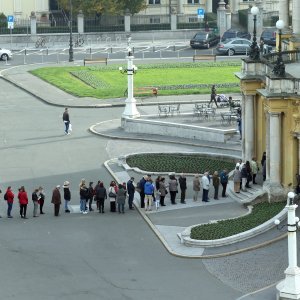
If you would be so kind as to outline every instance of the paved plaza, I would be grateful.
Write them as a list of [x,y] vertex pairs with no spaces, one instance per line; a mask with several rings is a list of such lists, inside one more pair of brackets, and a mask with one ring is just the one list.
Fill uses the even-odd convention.
[[[81,178],[91,181],[103,180],[107,185],[116,176],[125,179],[133,175],[137,181],[142,174],[126,171],[116,163],[111,163],[111,171],[104,167],[104,163],[120,156],[138,152],[195,152],[241,155],[240,144],[237,139],[223,146],[215,143],[187,142],[183,139],[163,141],[156,136],[141,139],[124,134],[119,128],[118,121],[123,110],[123,99],[104,100],[76,99],[26,73],[33,66],[25,66],[1,72],[0,89],[1,135],[1,190],[10,184],[16,194],[18,186],[24,185],[30,196],[33,188],[43,185],[46,191],[46,214],[32,219],[33,206],[29,203],[29,220],[19,218],[16,200],[13,209],[13,219],[5,218],[5,202],[1,202],[0,213],[3,217],[0,221],[1,231],[0,254],[2,258],[1,287],[2,297],[9,299],[151,299],[229,299],[275,299],[275,283],[284,278],[284,271],[287,266],[287,240],[275,229],[246,241],[220,248],[206,249],[189,249],[181,245],[176,233],[187,226],[212,220],[243,215],[246,209],[231,197],[218,201],[212,201],[207,205],[192,203],[190,192],[187,196],[187,206],[177,204],[176,209],[170,206],[146,215],[142,212],[126,210],[124,215],[110,213],[106,200],[104,215],[93,212],[83,216],[77,213],[65,214],[62,209],[60,218],[54,218],[51,202],[52,189],[66,180],[70,181],[72,196],[71,205],[75,207],[79,205],[78,185]],[[139,106],[140,113],[147,115],[157,107],[157,103],[176,102],[178,97],[159,97]],[[63,135],[62,111],[65,106],[70,107],[70,116],[74,132],[69,136]],[[195,101],[207,100],[207,95],[184,96],[184,107],[188,112]],[[96,124],[97,133],[93,134],[88,130]],[[192,257],[200,255],[208,256],[202,259]],[[265,247],[256,247],[264,243]]]

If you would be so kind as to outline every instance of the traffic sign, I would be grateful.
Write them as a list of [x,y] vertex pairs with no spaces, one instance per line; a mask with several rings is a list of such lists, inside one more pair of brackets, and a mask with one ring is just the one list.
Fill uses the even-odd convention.
[[14,29],[14,16],[10,16],[12,15],[8,16],[7,17],[8,29]]
[[204,18],[205,10],[203,9],[198,9],[197,12],[198,18],[202,18],[203,19]]

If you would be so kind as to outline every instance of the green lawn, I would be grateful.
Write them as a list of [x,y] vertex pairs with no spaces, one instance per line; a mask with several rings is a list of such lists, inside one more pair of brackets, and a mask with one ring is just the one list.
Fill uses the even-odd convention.
[[[228,93],[239,92],[238,79],[234,76],[234,72],[238,72],[241,68],[241,64],[236,62],[216,63],[183,63],[139,65],[137,74],[134,77],[134,87],[154,86],[159,88],[159,95],[171,95],[209,93],[211,84],[222,84],[223,86],[218,87],[218,93]],[[74,67],[50,67],[33,70],[31,73],[73,95],[80,97],[111,98],[124,97],[124,92],[127,87],[127,76],[119,73],[117,65],[108,65],[108,66]]]

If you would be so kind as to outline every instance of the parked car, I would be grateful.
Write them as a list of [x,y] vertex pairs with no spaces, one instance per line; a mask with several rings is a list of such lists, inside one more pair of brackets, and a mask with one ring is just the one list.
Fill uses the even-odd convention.
[[251,38],[251,34],[249,32],[237,30],[235,29],[230,29],[226,31],[225,31],[221,39],[222,42],[229,39],[240,38],[242,38],[250,40]]
[[219,42],[220,38],[220,36],[213,33],[203,32],[198,32],[190,41],[190,46],[193,48],[209,48],[213,45],[215,45]]
[[0,48],[0,59],[3,60],[7,60],[12,58],[12,53],[11,51],[6,49]]
[[235,38],[237,39],[226,40],[225,42],[221,42],[217,45],[216,49],[218,53],[222,54],[226,54],[230,56],[236,54],[244,54],[249,53],[251,42],[250,40],[239,38]]
[[276,45],[276,29],[274,28],[270,28],[263,30],[263,31],[261,35],[260,40],[260,41],[267,45],[274,46]]

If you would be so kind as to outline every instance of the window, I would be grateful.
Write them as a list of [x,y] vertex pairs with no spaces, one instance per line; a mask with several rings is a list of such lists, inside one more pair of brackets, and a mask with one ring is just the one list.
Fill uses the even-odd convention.
[[149,0],[149,5],[154,4],[160,4],[160,0]]
[[190,4],[199,4],[200,2],[200,0],[187,0],[187,3]]

